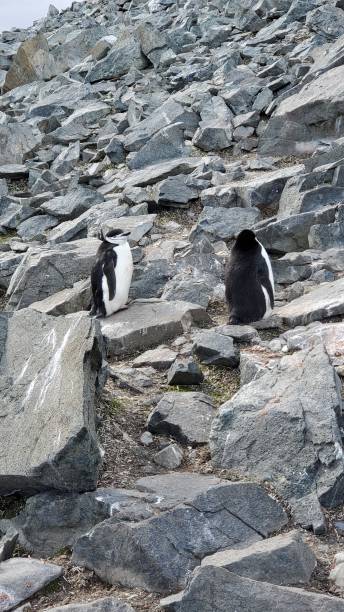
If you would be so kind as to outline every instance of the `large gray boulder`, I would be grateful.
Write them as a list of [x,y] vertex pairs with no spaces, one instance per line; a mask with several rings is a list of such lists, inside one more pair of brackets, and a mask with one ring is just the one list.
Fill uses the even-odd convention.
[[233,238],[235,234],[246,228],[252,228],[260,219],[260,211],[256,208],[240,208],[236,207],[230,208],[219,208],[205,207],[199,217],[197,223],[191,231],[190,238],[192,240],[200,236],[206,236],[210,241],[227,240]]
[[[198,493],[189,489],[187,493],[188,499],[170,510],[159,513],[157,508],[155,516],[139,522],[119,522],[115,519],[110,519],[99,524],[90,532],[79,539],[74,547],[73,557],[74,563],[93,569],[101,579],[111,584],[119,583],[128,587],[138,587],[146,590],[165,593],[185,586],[188,575],[200,562],[203,557],[222,548],[259,540],[264,536],[285,523],[286,518],[280,507],[264,491],[254,484],[248,483],[229,483],[224,481],[220,484],[208,487],[205,480],[201,486],[198,482]],[[173,493],[173,479],[170,478],[170,494]],[[175,474],[174,480],[178,482],[178,474]]]
[[17,87],[33,81],[43,80],[47,80],[56,74],[56,68],[53,56],[50,53],[47,39],[41,33],[25,41],[21,44],[7,73],[3,88],[4,92],[8,91]]
[[344,601],[338,598],[294,588],[278,586],[263,582],[256,581],[238,576],[222,568],[208,566],[197,569],[194,573],[187,587],[183,592],[164,599],[160,602],[162,609],[168,612],[198,612],[203,609],[212,612],[227,612],[231,609],[243,612],[276,612],[276,604],[281,612],[291,611],[296,612],[344,612]]
[[148,61],[142,53],[140,45],[137,39],[128,30],[124,30],[119,35],[112,49],[105,58],[96,63],[90,70],[87,75],[86,80],[92,83],[106,79],[116,79],[127,73],[132,68],[143,69],[148,65]]
[[[218,416],[213,420],[210,442],[213,461],[217,467],[225,468],[272,483],[280,494],[291,504],[293,510],[299,507],[303,498],[313,495],[316,509],[320,510],[319,502],[324,506],[333,507],[344,501],[344,468],[342,442],[337,419],[341,411],[341,400],[338,379],[321,339],[315,346],[275,361],[271,369],[266,369],[259,377],[243,387],[232,399],[221,406]],[[309,526],[318,521],[315,511],[313,516],[298,516],[300,523]]]
[[2,562],[0,566],[0,598],[1,612],[5,612],[18,607],[18,605],[55,580],[62,576],[63,572],[63,567],[49,563],[43,563],[37,560],[25,558],[14,558]]
[[97,191],[82,187],[78,187],[78,188],[70,192],[65,195],[56,197],[48,201],[41,205],[41,209],[46,213],[53,216],[62,221],[65,221],[73,219],[84,213],[91,208],[91,207],[104,201],[104,197]]
[[10,123],[6,125],[0,125],[0,164],[22,164],[27,154],[36,149],[40,144],[42,140],[42,135],[38,128],[32,126],[27,123]]
[[192,324],[202,324],[210,322],[210,318],[202,307],[191,303],[180,301],[168,302],[151,298],[150,300],[138,300],[130,304],[128,309],[119,312],[101,321],[101,328],[105,342],[107,355],[111,357],[118,357],[134,353],[138,350],[142,351],[160,344],[173,337],[182,334],[190,328]]
[[259,141],[259,150],[260,154],[287,155],[295,155],[314,151],[320,139],[333,137],[337,138],[343,135],[344,125],[335,120],[341,116],[344,96],[344,66],[341,65],[326,72],[306,85],[297,93],[283,100],[279,105]]
[[0,495],[20,491],[26,493],[53,488],[70,491],[80,491],[94,488],[96,484],[100,457],[95,431],[95,390],[102,363],[101,341],[98,332],[86,315],[74,315],[64,318],[55,318],[27,309],[20,312],[0,315],[0,386],[2,399],[0,433]]
[[344,314],[344,278],[342,277],[335,281],[321,284],[308,293],[305,294],[276,310],[276,312],[287,325],[294,327],[298,325],[305,325],[313,321],[320,320],[334,316]]
[[98,239],[91,239],[76,240],[72,243],[64,243],[51,247],[47,246],[40,248],[32,247],[25,255],[12,277],[8,290],[8,309],[13,310],[25,308],[33,303],[44,299],[62,290],[73,286],[75,282],[89,277],[97,250],[100,244]]
[[308,584],[316,564],[316,558],[312,550],[303,540],[300,532],[295,531],[280,535],[252,544],[248,547],[237,550],[233,549],[226,549],[204,558],[201,566],[209,565],[223,568],[241,576],[274,584],[295,586],[303,583]]

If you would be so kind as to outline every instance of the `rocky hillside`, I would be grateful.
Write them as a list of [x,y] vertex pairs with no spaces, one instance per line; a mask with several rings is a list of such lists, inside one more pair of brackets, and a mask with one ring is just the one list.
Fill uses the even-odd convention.
[[[47,16],[28,29],[2,32],[0,39],[0,454],[0,611],[179,612],[344,612],[344,472],[342,390],[344,370],[344,1],[336,0],[88,0],[61,12],[51,6]],[[237,231],[251,227],[271,255],[276,285],[276,306],[272,316],[251,326],[229,326],[224,297],[224,265]],[[102,321],[89,318],[90,272],[99,243],[98,228],[128,230],[135,264],[129,308]]]

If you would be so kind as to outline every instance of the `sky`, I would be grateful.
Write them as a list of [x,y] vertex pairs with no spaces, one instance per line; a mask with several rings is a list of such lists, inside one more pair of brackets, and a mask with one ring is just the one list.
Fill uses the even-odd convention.
[[50,4],[52,4],[59,9],[63,9],[71,5],[73,0],[0,0],[0,31],[11,29],[12,27],[25,28],[32,24],[34,20],[39,19],[46,16]]

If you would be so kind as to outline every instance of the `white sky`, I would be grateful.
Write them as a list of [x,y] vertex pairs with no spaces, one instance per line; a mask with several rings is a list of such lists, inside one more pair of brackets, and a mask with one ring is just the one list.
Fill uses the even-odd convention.
[[0,31],[11,29],[13,27],[23,28],[31,25],[35,19],[39,19],[46,16],[50,4],[52,4],[59,9],[64,9],[71,5],[73,0],[0,0]]

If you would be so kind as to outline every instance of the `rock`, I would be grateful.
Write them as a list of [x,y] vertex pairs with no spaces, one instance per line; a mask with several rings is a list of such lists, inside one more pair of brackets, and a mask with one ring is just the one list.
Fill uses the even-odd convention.
[[53,56],[49,53],[49,46],[47,40],[42,34],[39,34],[26,40],[21,44],[7,73],[3,89],[6,92],[32,81],[47,80],[56,74],[56,67]]
[[342,8],[331,6],[321,6],[309,12],[306,19],[306,25],[313,31],[324,34],[331,39],[336,39],[344,34],[344,14]]
[[63,150],[61,152],[55,159],[51,166],[51,171],[58,175],[63,175],[69,172],[78,164],[80,156],[80,142],[76,140],[76,142]]
[[[75,491],[93,488],[96,484],[100,455],[95,433],[94,411],[95,387],[101,367],[102,357],[99,334],[94,328],[91,320],[85,316],[72,315],[68,318],[52,318],[28,309],[17,313],[1,315],[1,371],[0,384],[3,401],[0,437],[6,443],[0,456],[0,491],[2,495],[20,491],[26,493],[52,488]],[[65,393],[60,393],[62,385]]]
[[[106,233],[113,229],[120,229],[124,231],[130,231],[130,235],[128,236],[128,240],[134,242],[139,242],[143,236],[149,232],[152,228],[157,214],[149,214],[147,215],[123,216],[119,218],[115,217],[112,219],[105,219],[102,225],[103,231]],[[96,235],[98,227],[94,226],[89,232],[89,235]]]
[[100,243],[94,239],[76,240],[72,243],[64,243],[51,247],[32,248],[28,250],[12,277],[8,290],[9,301],[8,308],[12,310],[25,308],[35,302],[40,301],[64,289],[72,287],[75,282],[89,277],[94,260],[95,255]]
[[154,439],[151,433],[147,431],[146,431],[141,435],[140,440],[140,442],[145,446],[150,446],[154,441]]
[[[144,479],[147,488],[160,490],[159,499],[165,494],[160,489],[168,482],[166,501],[172,502],[171,494],[186,501],[160,514],[158,507],[155,516],[139,522],[117,522],[113,519],[100,523],[90,532],[79,539],[74,548],[73,559],[76,564],[92,568],[101,579],[111,584],[119,583],[128,587],[134,586],[150,591],[166,593],[185,585],[189,572],[198,565],[203,557],[224,547],[260,540],[263,533],[270,533],[285,523],[286,517],[280,507],[258,486],[248,483],[229,483],[221,480],[219,485],[214,477],[178,473]],[[158,563],[159,572],[155,571]]]
[[169,385],[197,385],[202,383],[204,379],[203,373],[196,362],[189,358],[185,360],[177,359],[171,366],[167,374],[167,381]]
[[329,578],[333,582],[334,582],[337,587],[342,591],[344,587],[344,556],[342,552],[335,554],[335,567],[331,570]]
[[124,146],[127,151],[137,151],[145,144],[160,130],[172,124],[180,124],[184,130],[195,131],[199,122],[199,117],[196,113],[186,109],[179,103],[173,99],[169,99],[160,106],[149,116],[141,121],[127,132],[125,137]]
[[233,135],[231,127],[226,124],[219,124],[218,121],[205,123],[203,121],[195,134],[192,142],[194,146],[205,151],[214,151],[226,149],[232,146],[232,137]]
[[20,558],[14,558],[1,563],[0,587],[1,597],[1,608],[4,612],[17,607],[21,602],[26,600],[47,585],[61,577],[63,573],[63,567],[49,563],[43,563],[34,559]]
[[247,325],[223,325],[213,329],[214,332],[225,336],[231,337],[236,343],[259,342],[259,335],[257,331],[254,327]]
[[200,159],[195,157],[184,157],[168,161],[164,161],[160,163],[157,163],[134,172],[123,182],[123,187],[144,187],[148,185],[152,185],[171,176],[182,174],[190,174],[200,163]]
[[0,125],[0,165],[2,166],[8,164],[22,164],[28,154],[35,150],[40,144],[42,140],[42,135],[38,129],[26,123],[11,123],[7,125]]
[[236,368],[239,363],[239,355],[237,350],[234,346],[233,340],[230,336],[222,334],[219,329],[220,333],[213,331],[204,331],[194,336],[193,353],[199,358],[201,362],[207,365],[218,365]]
[[46,612],[135,612],[133,608],[128,604],[112,597],[105,597],[100,599],[94,600],[87,603],[73,603],[68,605],[55,607],[46,609]]
[[133,360],[133,367],[151,366],[158,370],[164,370],[169,368],[173,363],[177,357],[177,353],[166,346],[163,345],[154,349],[146,351]]
[[176,123],[163,128],[158,132],[143,146],[140,149],[128,163],[128,167],[135,170],[166,160],[175,159],[179,157],[183,157],[187,155],[187,150],[185,146],[183,134],[182,124]]
[[[12,557],[18,538],[18,533],[15,531],[10,531],[1,537],[0,538],[0,563]],[[0,537],[2,532],[0,530]]]
[[104,201],[104,197],[99,192],[83,187],[78,187],[78,188],[70,192],[63,196],[59,196],[48,201],[42,204],[41,207],[46,213],[55,217],[61,221],[64,221],[76,218],[93,206]]
[[237,550],[230,549],[220,551],[202,560],[202,566],[210,566],[221,567],[235,574],[252,579],[279,585],[292,585],[307,584],[316,565],[316,558],[313,552],[303,541],[300,533],[294,531],[289,533],[277,536],[252,544],[248,547]]
[[11,179],[18,179],[27,178],[29,174],[29,170],[25,165],[21,164],[7,164],[0,166],[0,178]]
[[213,422],[210,442],[214,464],[222,468],[229,467],[247,475],[271,482],[276,488],[277,492],[293,506],[297,507],[302,499],[313,493],[318,500],[318,509],[314,518],[318,523],[320,505],[332,507],[342,502],[344,491],[342,486],[344,469],[342,445],[337,420],[341,407],[337,376],[321,341],[313,347],[284,357],[258,378],[246,385],[230,400],[223,405]]
[[335,127],[338,114],[338,106],[343,95],[343,82],[344,66],[338,66],[326,72],[306,85],[297,93],[283,100],[279,105],[259,141],[259,152],[263,155],[272,153],[276,155],[296,155],[302,153],[313,152],[319,139],[333,137],[337,138],[343,135],[342,130]]
[[198,304],[204,308],[207,308],[210,300],[209,284],[206,279],[190,278],[185,278],[185,276],[181,274],[176,274],[171,280],[166,283],[162,295],[162,299],[169,301],[180,300],[185,301],[189,301],[195,304]]
[[154,455],[153,459],[155,463],[167,469],[174,469],[178,468],[181,464],[183,459],[183,451],[177,444],[171,444],[166,447]]
[[203,393],[193,392],[169,392],[164,395],[158,404],[149,415],[147,423],[147,428],[151,433],[169,435],[179,442],[184,445],[188,444],[193,445],[204,444],[208,442],[211,425],[212,420],[216,414],[216,410],[210,398]]
[[23,253],[15,253],[12,251],[8,251],[10,252],[0,253],[0,288],[7,289],[10,283],[12,277],[23,258]]
[[168,612],[198,612],[201,608],[200,606],[206,607],[213,612],[228,612],[228,600],[235,610],[241,610],[247,612],[258,612],[259,608],[263,612],[275,612],[277,600],[280,610],[293,610],[293,612],[342,612],[344,605],[342,601],[338,598],[294,588],[278,586],[267,583],[252,580],[238,576],[222,568],[207,566],[196,570],[193,575],[185,591],[179,594],[164,598],[160,603],[161,607]]
[[117,40],[116,36],[108,35],[110,36],[105,36],[98,41],[92,49],[91,54],[94,59],[98,61],[105,58],[110,50]]
[[153,299],[151,300],[137,301],[130,304],[129,308],[101,321],[101,327],[108,356],[111,357],[128,355],[138,350],[148,349],[183,333],[193,324],[203,324],[210,320],[204,309],[199,306],[186,302],[167,302]]
[[90,279],[86,279],[77,282],[71,287],[58,292],[40,301],[31,303],[29,307],[39,312],[55,316],[71,314],[76,312],[88,310],[91,300],[91,286]]
[[297,325],[305,325],[315,320],[319,320],[338,315],[343,314],[344,310],[343,290],[344,286],[344,277],[333,282],[321,284],[308,293],[303,295],[280,308],[276,309],[276,314],[281,317],[282,321],[290,326],[294,327]]
[[165,258],[160,260],[152,260],[147,262],[143,261],[135,267],[129,294],[130,298],[135,299],[160,297],[162,290],[173,274],[174,268]]
[[119,35],[112,49],[105,58],[96,63],[90,70],[86,76],[86,80],[92,83],[106,79],[115,79],[120,77],[127,73],[130,69],[136,68],[140,70],[147,66],[147,61],[141,51],[140,44],[133,36],[131,32],[123,30]]
[[232,238],[239,232],[246,228],[252,228],[255,223],[260,219],[260,212],[255,208],[248,209],[238,208],[228,208],[230,209],[205,207],[200,216],[190,235],[190,240],[194,240],[197,236],[206,235],[211,241],[222,240],[228,240]]
[[13,519],[0,521],[1,529],[5,530],[9,535],[15,530],[19,535],[20,546],[32,555],[38,557],[50,557],[67,547],[71,549],[78,538],[102,521],[116,515],[120,516],[128,510],[134,510],[134,505],[145,504],[148,508],[150,503],[155,504],[157,500],[156,496],[130,489],[100,488],[94,491],[81,494],[49,492],[32,496],[26,502],[25,508]]
[[58,220],[51,215],[37,215],[26,220],[22,222],[18,225],[17,232],[20,237],[25,241],[38,240],[44,240],[46,231],[58,225]]

